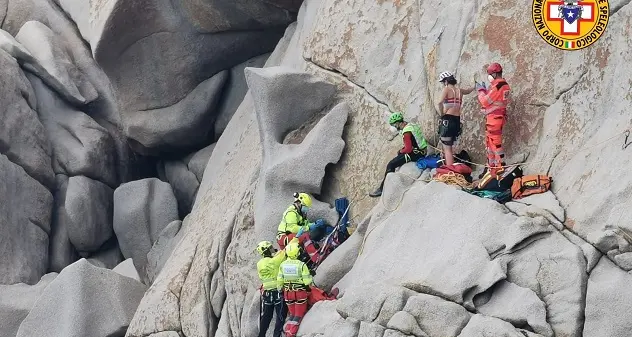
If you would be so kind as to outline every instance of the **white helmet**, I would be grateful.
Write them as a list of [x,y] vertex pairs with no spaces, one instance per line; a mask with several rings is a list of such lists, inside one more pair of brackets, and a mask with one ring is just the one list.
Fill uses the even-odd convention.
[[451,77],[455,77],[453,76],[455,75],[450,72],[442,72],[439,76],[439,82],[441,82],[445,80],[445,79]]

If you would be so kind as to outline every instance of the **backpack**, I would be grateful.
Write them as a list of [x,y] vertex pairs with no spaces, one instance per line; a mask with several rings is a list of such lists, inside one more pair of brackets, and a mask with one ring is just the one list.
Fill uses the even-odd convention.
[[548,176],[544,175],[528,175],[514,179],[511,189],[511,194],[513,199],[519,199],[531,195],[536,194],[543,193],[549,190],[551,186],[552,178]]
[[472,160],[467,151],[463,150],[462,149],[459,153],[454,156],[454,159],[455,163],[462,163],[466,165],[471,168],[472,166],[472,164],[470,164],[471,160]]
[[429,155],[418,159],[416,163],[418,168],[422,170],[423,170],[427,168],[433,169],[431,168],[436,168],[440,166],[439,162],[441,161],[440,155],[439,154],[435,154],[433,155]]
[[511,190],[506,190],[501,192],[499,191],[479,190],[469,191],[470,194],[484,198],[491,199],[500,203],[503,204],[507,202],[512,200],[511,194]]
[[476,187],[477,190],[502,191],[509,190],[512,186],[515,179],[523,176],[523,170],[518,166],[511,167],[501,175],[500,180],[499,180],[492,176],[489,170],[478,183]]
[[444,165],[436,169],[436,173],[439,174],[446,174],[450,172],[454,172],[460,174],[464,176],[468,176],[472,174],[472,169],[468,166],[462,163],[456,163],[452,165]]

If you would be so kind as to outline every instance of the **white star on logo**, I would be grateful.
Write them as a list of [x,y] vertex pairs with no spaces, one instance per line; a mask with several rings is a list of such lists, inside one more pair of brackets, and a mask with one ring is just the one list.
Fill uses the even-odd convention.
[[570,19],[571,18],[574,16],[574,13],[570,12],[568,12],[567,15]]

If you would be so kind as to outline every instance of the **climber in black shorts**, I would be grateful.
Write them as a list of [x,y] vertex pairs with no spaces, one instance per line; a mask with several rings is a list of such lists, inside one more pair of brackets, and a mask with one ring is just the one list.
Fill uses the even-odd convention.
[[457,82],[452,73],[448,72],[442,72],[439,77],[439,81],[444,85],[438,105],[438,109],[442,116],[439,121],[438,133],[442,144],[445,158],[445,165],[449,166],[454,164],[454,157],[453,146],[461,132],[460,112],[462,101],[462,97],[472,92],[475,88],[462,89],[456,86]]

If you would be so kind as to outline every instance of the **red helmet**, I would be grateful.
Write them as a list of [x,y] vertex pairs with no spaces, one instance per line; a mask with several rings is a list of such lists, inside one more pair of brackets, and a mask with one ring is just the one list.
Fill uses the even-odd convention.
[[502,68],[502,66],[498,63],[493,63],[488,66],[487,71],[488,75],[490,75],[494,73],[499,73],[503,71]]

